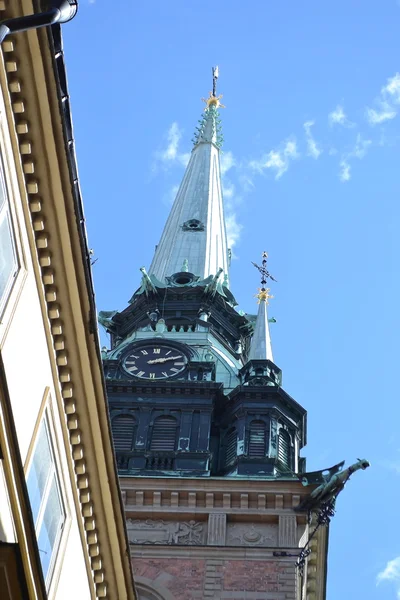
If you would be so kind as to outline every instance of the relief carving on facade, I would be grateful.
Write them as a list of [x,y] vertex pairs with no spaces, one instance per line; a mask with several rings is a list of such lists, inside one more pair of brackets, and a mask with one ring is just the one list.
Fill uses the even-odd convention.
[[174,522],[159,520],[141,520],[127,519],[127,527],[129,543],[134,544],[176,545],[200,545],[204,544],[206,529],[204,524],[191,520],[187,522]]
[[272,547],[277,545],[278,537],[278,528],[276,525],[262,524],[253,525],[245,524],[228,524],[227,529],[227,546],[257,546]]

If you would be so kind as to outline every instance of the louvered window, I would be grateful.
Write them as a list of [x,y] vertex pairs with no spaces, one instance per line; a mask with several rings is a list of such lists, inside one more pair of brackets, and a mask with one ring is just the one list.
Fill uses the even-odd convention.
[[228,465],[235,461],[237,456],[237,433],[235,428],[231,428],[227,433],[226,438],[226,449],[225,453],[226,461],[226,465]]
[[112,419],[112,428],[115,452],[127,451],[131,451],[134,441],[134,436],[136,423],[134,418],[128,414],[120,414]]
[[251,457],[264,457],[266,454],[266,424],[262,421],[252,421],[250,425],[248,455]]
[[174,451],[176,446],[176,437],[177,423],[175,418],[168,416],[163,417],[159,417],[155,420],[152,432],[150,450],[162,452],[169,451]]
[[278,443],[278,458],[282,463],[288,467],[290,467],[290,438],[287,432],[281,429],[279,434]]

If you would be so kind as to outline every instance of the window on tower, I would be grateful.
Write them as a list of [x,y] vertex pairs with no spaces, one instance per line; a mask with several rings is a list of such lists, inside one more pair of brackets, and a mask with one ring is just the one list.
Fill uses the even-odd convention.
[[268,431],[267,426],[265,422],[261,420],[255,420],[250,423],[249,435],[248,452],[249,457],[257,458],[257,457],[261,458],[266,456],[267,452],[267,447]]
[[234,463],[237,457],[237,432],[235,427],[231,427],[226,434],[225,439],[225,466],[228,466]]
[[178,425],[176,419],[170,416],[161,416],[155,419],[152,430],[150,446],[150,451],[163,452],[170,452],[176,450],[177,436]]
[[112,432],[115,452],[128,452],[132,450],[134,442],[136,430],[136,421],[131,414],[124,413],[116,416],[112,419]]
[[289,468],[292,468],[291,461],[291,446],[290,437],[287,431],[281,428],[279,433],[278,440],[278,460],[284,465]]

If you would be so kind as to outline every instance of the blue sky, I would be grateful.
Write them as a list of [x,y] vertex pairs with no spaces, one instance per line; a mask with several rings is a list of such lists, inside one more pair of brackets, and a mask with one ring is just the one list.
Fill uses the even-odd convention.
[[194,129],[203,107],[200,99],[211,89],[211,65],[220,65],[219,89],[227,108],[221,111],[225,139],[223,160],[226,209],[235,258],[231,270],[231,288],[244,311],[254,312],[258,277],[250,261],[257,261],[265,248],[269,254],[269,268],[279,282],[273,286],[270,314],[278,320],[272,327],[275,362],[283,369],[285,390],[308,410],[308,445],[304,450],[309,470],[328,467],[344,459],[350,465],[357,457],[370,459],[372,468],[354,475],[339,499],[330,531],[328,600],[388,600],[400,598],[400,548],[398,528],[398,498],[400,494],[400,457],[398,383],[400,212],[399,152],[400,148],[400,4],[394,0],[291,1],[284,2],[227,0],[212,4],[196,0],[142,3],[119,0],[81,0],[77,18],[63,28],[80,172],[90,243],[95,253],[94,276],[99,310],[123,309],[140,282],[139,266],[149,265],[183,172]]

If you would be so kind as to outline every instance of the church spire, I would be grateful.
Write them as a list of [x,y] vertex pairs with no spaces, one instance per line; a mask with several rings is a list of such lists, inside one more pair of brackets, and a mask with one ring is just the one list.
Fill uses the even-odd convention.
[[258,298],[259,308],[254,331],[251,343],[249,355],[249,360],[269,360],[273,362],[273,358],[271,341],[269,327],[269,321],[267,311],[268,299],[274,297],[269,294],[270,289],[265,287],[268,279],[276,280],[270,273],[267,268],[267,260],[268,256],[266,252],[262,253],[262,265],[260,266],[253,262],[252,264],[258,269],[261,275],[261,288],[259,288],[259,293],[255,296]]
[[249,360],[269,360],[273,362],[273,358],[271,341],[269,327],[269,323],[267,311],[268,299],[274,297],[269,294],[269,288],[260,288],[259,293],[255,296],[258,298],[259,306],[255,327],[251,343],[249,355]]
[[220,148],[222,141],[218,108],[222,106],[220,102],[221,96],[217,96],[216,87],[218,67],[213,69],[213,90],[205,101],[206,107],[196,131],[192,153],[174,203],[154,255],[149,273],[164,283],[166,278],[182,271],[182,264],[187,265],[188,272],[201,279],[205,279],[211,275],[216,275],[221,268],[227,281],[229,262],[222,192],[220,161]]

